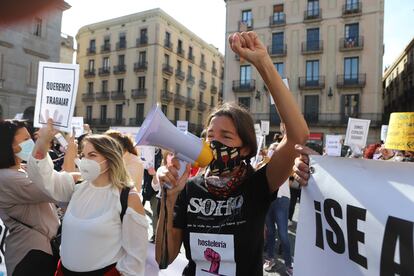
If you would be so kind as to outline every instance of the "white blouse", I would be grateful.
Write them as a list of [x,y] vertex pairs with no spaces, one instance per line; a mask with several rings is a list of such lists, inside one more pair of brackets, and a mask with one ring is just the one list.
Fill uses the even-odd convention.
[[71,175],[65,172],[57,172],[53,170],[52,160],[48,156],[40,161],[30,157],[28,164],[28,174],[30,179],[49,193],[51,197],[58,201],[69,203],[63,222],[62,232],[61,257],[62,264],[68,269],[77,272],[83,272],[97,270],[117,262],[116,268],[123,275],[144,275],[148,240],[148,223],[145,217],[131,208],[127,208],[122,224],[120,218],[121,207],[119,190],[114,185],[108,185],[104,187],[96,187],[90,182],[86,181],[76,186]]

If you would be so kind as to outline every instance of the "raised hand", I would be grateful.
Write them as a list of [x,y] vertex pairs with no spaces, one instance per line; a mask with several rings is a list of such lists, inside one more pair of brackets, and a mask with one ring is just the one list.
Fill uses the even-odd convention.
[[309,163],[309,155],[319,155],[319,153],[315,151],[308,147],[300,145],[296,145],[295,147],[296,151],[299,155],[295,160],[293,168],[295,181],[296,180],[301,186],[306,186],[308,182],[310,176]]
[[162,187],[168,187],[167,192],[168,197],[166,198],[171,198],[170,195],[173,195],[173,201],[184,188],[190,173],[190,164],[187,164],[184,173],[179,177],[180,163],[177,158],[173,158],[171,164],[172,165],[162,167],[159,172],[158,175],[159,180]]
[[258,64],[263,61],[263,58],[268,57],[268,54],[266,48],[259,39],[255,32],[244,32],[238,33],[238,32],[229,36],[229,41],[230,47],[233,51],[242,58],[246,60],[256,66]]

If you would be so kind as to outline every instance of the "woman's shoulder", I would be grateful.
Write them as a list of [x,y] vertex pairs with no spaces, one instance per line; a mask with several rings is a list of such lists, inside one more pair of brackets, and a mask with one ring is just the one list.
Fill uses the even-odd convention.
[[23,182],[24,183],[30,183],[30,180],[24,170],[19,170],[6,168],[4,169],[0,169],[0,182],[2,185],[6,185],[11,184],[9,185],[14,185],[13,183]]

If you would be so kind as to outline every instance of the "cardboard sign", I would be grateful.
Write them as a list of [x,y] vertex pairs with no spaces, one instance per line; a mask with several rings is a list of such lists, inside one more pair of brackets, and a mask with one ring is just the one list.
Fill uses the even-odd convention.
[[262,134],[261,128],[260,124],[254,124],[254,127],[256,136],[261,136]]
[[414,275],[413,255],[414,251],[413,234],[414,230],[414,183],[412,179],[414,168],[414,163],[406,162],[386,162],[374,160],[311,156],[310,165],[314,170],[307,186],[302,189],[297,231],[296,231],[294,276],[325,275],[346,276],[397,275]]
[[[286,78],[281,79],[283,80],[283,82],[288,89],[290,89],[289,86],[288,79]],[[275,105],[275,103],[271,94],[269,93],[271,105]]]
[[414,112],[403,112],[399,113],[392,113],[390,117],[390,121],[389,121],[387,138],[385,144],[385,148],[389,149],[400,150],[414,151]]
[[353,118],[349,118],[345,141],[344,144],[350,146],[357,146],[362,149],[366,144],[369,129],[370,121],[371,120],[357,119]]
[[262,134],[265,135],[269,135],[270,122],[266,120],[262,120],[261,123]]
[[143,161],[145,169],[154,168],[155,164],[155,147],[149,146],[138,146],[138,147],[140,150],[141,156],[141,160]]
[[74,112],[78,87],[79,71],[79,65],[73,64],[54,63],[46,62],[39,62],[39,68],[36,101],[34,116],[34,127],[41,127],[46,124],[48,119],[52,118],[54,122],[54,127],[59,130],[71,133],[71,122]]
[[77,137],[81,136],[84,132],[83,124],[84,125],[83,117],[73,117],[71,123],[72,121],[72,136],[73,134],[73,130],[75,133],[75,137]]
[[177,121],[177,127],[180,131],[185,132],[189,131],[188,130],[188,121]]
[[388,125],[382,125],[381,128],[381,140],[385,143],[387,135],[388,129]]
[[340,135],[326,135],[326,143],[325,147],[326,153],[328,156],[334,156],[338,157],[341,156],[341,150],[342,146],[341,142],[342,136]]

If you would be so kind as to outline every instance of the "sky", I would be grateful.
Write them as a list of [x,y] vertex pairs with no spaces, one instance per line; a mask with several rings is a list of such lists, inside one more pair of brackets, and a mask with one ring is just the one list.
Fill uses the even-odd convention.
[[[205,41],[212,44],[216,47],[224,54],[225,50],[225,4],[224,0],[118,0],[114,1],[100,0],[65,0],[73,7],[64,12],[62,23],[62,32],[70,35],[75,36],[80,27],[93,23],[158,7],[162,9]],[[391,65],[414,37],[414,0],[385,0],[384,25],[384,46],[385,51],[383,61],[383,67]]]

